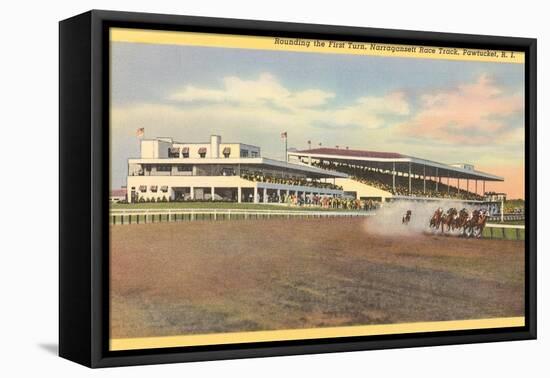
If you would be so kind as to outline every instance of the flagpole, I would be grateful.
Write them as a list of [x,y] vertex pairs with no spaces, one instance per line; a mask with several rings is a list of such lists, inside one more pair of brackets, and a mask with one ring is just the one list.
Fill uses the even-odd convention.
[[287,151],[288,151],[287,147],[287,143],[288,137],[286,134],[285,139],[285,162],[289,163],[288,162],[288,156]]
[[139,158],[141,158],[141,151],[142,153],[141,145],[141,141],[143,140],[145,133],[145,129],[143,128],[138,128],[136,131],[136,135],[138,140],[138,144]]
[[287,164],[288,162],[288,153],[287,155],[288,149],[288,135],[287,131],[285,131],[281,133],[281,138],[284,138],[285,142],[284,159]]
[[138,136],[138,140],[139,154],[138,158],[142,159],[141,158],[142,156],[141,154],[142,150],[141,152],[141,142],[143,138],[143,135],[139,135],[141,136]]

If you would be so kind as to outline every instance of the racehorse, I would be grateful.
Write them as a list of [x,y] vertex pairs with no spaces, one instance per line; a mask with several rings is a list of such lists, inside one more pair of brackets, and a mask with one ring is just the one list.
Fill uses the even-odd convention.
[[410,221],[411,220],[412,212],[411,210],[407,210],[406,214],[402,217],[402,224],[403,224],[407,225]]
[[474,232],[474,236],[479,239],[482,235],[488,219],[488,215],[487,212],[482,210],[479,213],[478,219],[475,225]]
[[475,209],[464,225],[463,234],[468,237],[477,237],[477,238],[481,237],[484,228],[487,221],[487,212]]
[[469,215],[468,211],[464,208],[463,208],[455,219],[452,226],[453,230],[458,229],[463,229],[469,217]]
[[445,231],[445,226],[447,226],[447,231],[450,231],[452,227],[458,212],[455,208],[451,208],[447,210],[447,212],[442,216],[441,223],[441,232],[444,233]]
[[435,229],[435,230],[439,229],[440,226],[443,213],[443,209],[440,207],[436,209],[430,220],[429,227]]

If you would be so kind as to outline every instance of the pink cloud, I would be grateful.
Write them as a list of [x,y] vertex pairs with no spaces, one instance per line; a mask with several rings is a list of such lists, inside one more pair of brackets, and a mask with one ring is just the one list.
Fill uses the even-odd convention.
[[520,164],[521,165],[496,165],[475,167],[483,171],[490,172],[504,178],[504,182],[487,182],[486,187],[486,191],[505,192],[510,200],[518,198],[525,199],[525,173],[524,166]]
[[420,109],[410,121],[400,126],[407,135],[419,137],[419,136],[451,143],[480,144],[493,142],[500,136],[510,133],[509,126],[505,122],[506,117],[516,115],[523,111],[524,103],[522,94],[513,94],[507,93],[493,82],[491,78],[486,75],[481,75],[475,83],[462,84],[450,90],[446,90],[424,95],[420,98]]

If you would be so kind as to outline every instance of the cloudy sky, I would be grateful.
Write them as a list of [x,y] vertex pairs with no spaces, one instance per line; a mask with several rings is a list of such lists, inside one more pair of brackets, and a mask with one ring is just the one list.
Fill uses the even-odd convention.
[[329,147],[340,146],[355,149],[395,152],[448,163],[460,162],[474,164],[476,169],[503,176],[506,182],[487,185],[487,190],[507,191],[509,198],[524,198],[524,162],[524,66],[520,64],[445,61],[437,60],[216,48],[113,42],[112,47],[112,112],[111,120],[112,188],[124,186],[127,169],[126,158],[138,156],[139,147],[135,129],[144,127],[146,138],[169,136],[178,141],[200,142],[208,140],[210,134],[220,134],[223,141],[254,144],[261,146],[263,156],[283,159],[284,145],[279,133],[287,130],[289,147],[307,148],[307,141]]

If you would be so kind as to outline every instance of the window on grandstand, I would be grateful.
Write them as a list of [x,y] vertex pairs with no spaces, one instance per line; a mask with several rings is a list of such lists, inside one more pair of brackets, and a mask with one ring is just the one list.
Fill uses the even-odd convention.
[[190,165],[178,165],[177,167],[177,171],[180,172],[188,172],[192,171],[192,166]]
[[168,148],[168,157],[171,158],[177,158],[179,157],[180,149],[178,148],[177,148],[172,147]]
[[240,157],[243,158],[247,158],[249,155],[248,150],[244,149],[241,149],[240,152]]
[[157,171],[162,172],[167,172],[171,171],[171,166],[169,165],[158,165],[157,167]]
[[233,168],[229,168],[225,167],[221,169],[222,176],[234,176],[235,174],[235,170]]

